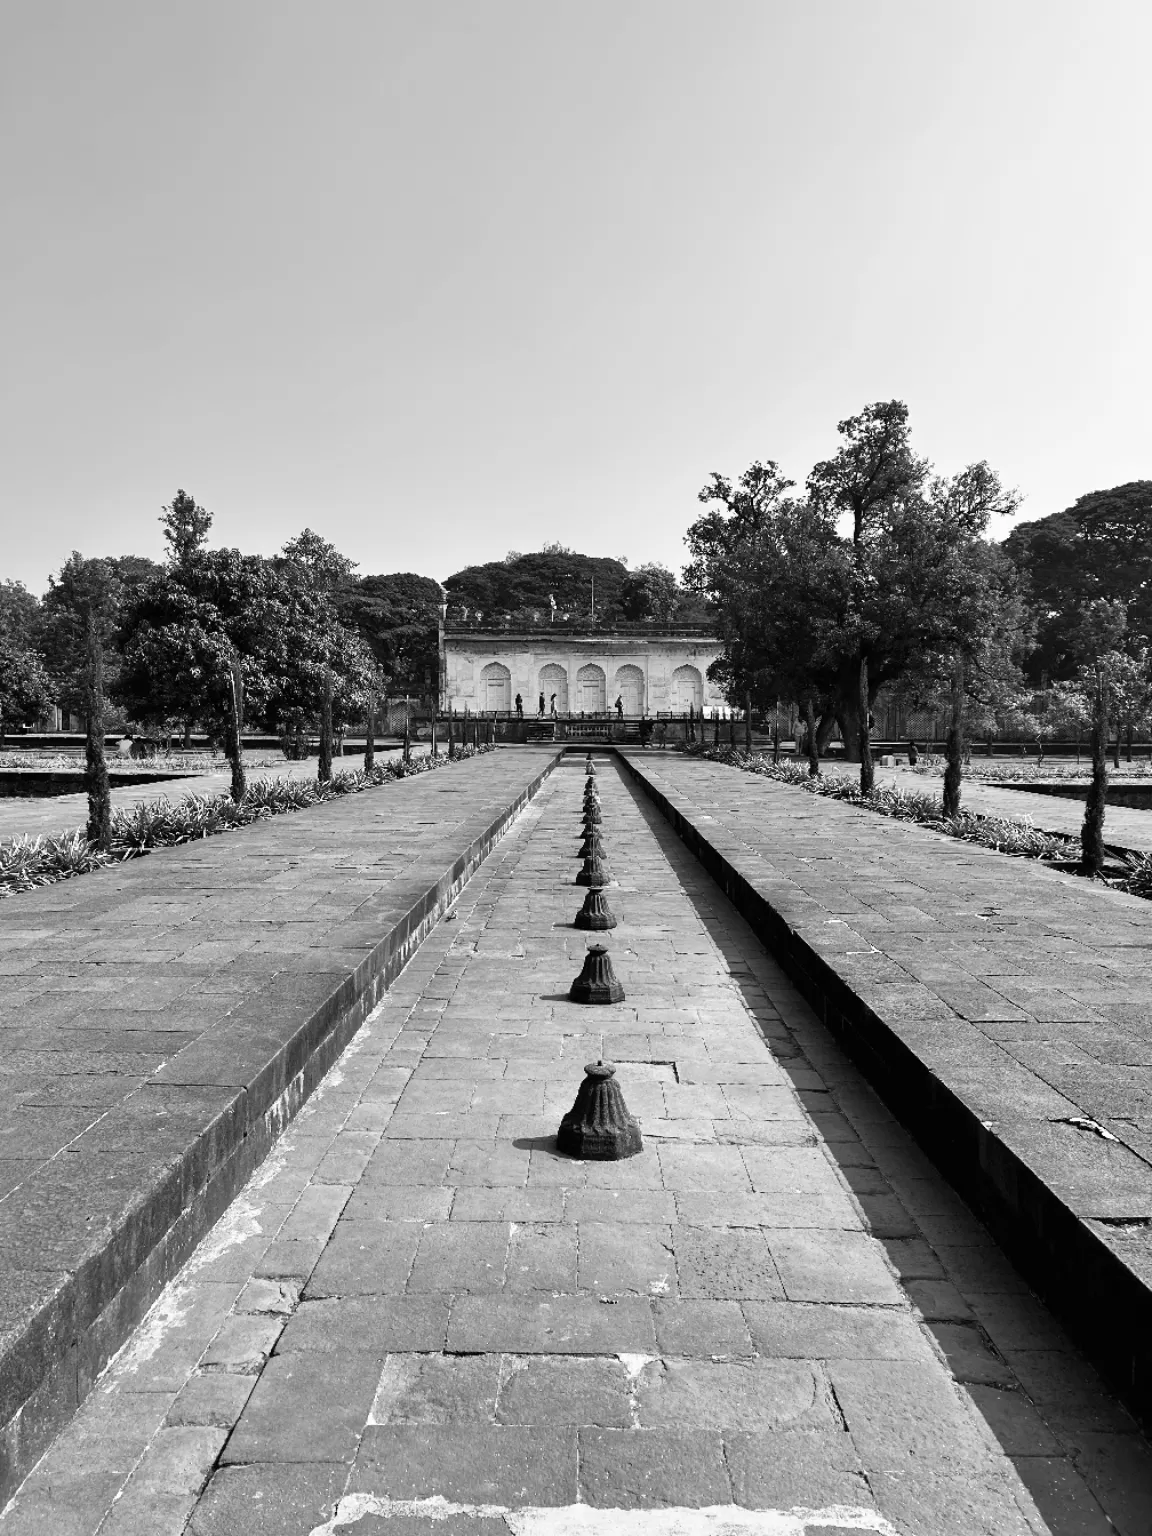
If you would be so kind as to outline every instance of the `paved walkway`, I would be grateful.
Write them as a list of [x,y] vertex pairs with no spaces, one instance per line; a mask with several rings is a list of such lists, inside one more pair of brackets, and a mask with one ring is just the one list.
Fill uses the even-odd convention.
[[[78,793],[42,798],[0,797],[0,842],[21,835],[47,835],[70,831],[86,824],[88,808],[86,794]],[[162,780],[155,783],[138,783],[112,789],[113,807],[126,808],[165,797],[176,799],[186,794],[216,795],[230,790],[230,770],[223,764],[213,771]],[[271,777],[315,779],[317,766],[316,759],[299,762],[284,761],[269,767],[248,767],[249,780]],[[348,757],[334,763],[337,769],[363,766],[361,757]],[[399,753],[400,747],[377,747],[377,757],[382,759]],[[427,747],[413,746],[414,755],[426,751]],[[82,771],[83,758],[76,763]]]
[[7,1489],[243,1181],[328,1066],[551,761],[547,755],[512,749],[473,759],[6,899],[0,908],[0,1489]]
[[[572,884],[582,775],[577,761],[558,769],[429,939],[263,1168],[188,1265],[1,1519],[0,1536],[265,1536],[569,1536],[833,1535],[866,1530],[912,1536],[1144,1534],[1152,1517],[1152,1472],[1143,1440],[977,1224],[862,1081],[745,926],[657,814],[606,764],[600,773],[618,927],[608,938],[627,1001],[583,1009],[565,997],[588,940],[570,925],[583,893]],[[646,1136],[644,1153],[624,1163],[579,1163],[557,1155],[553,1136],[590,1059],[610,1058]]]

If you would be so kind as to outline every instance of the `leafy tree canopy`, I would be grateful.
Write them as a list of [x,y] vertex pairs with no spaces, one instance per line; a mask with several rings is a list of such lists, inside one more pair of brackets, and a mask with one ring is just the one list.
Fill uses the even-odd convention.
[[590,616],[594,579],[596,615],[607,617],[611,611],[617,612],[627,569],[620,560],[589,556],[555,546],[543,551],[466,568],[449,577],[444,584],[451,605],[448,618],[459,617],[463,605],[473,614],[478,611],[493,619],[506,613],[518,618],[537,612],[547,619],[552,595],[559,612],[568,612],[576,619]]
[[438,619],[443,596],[439,583],[433,580],[410,572],[354,577],[343,586],[337,600],[342,621],[356,631],[369,648],[388,692],[420,695],[434,690],[438,664]]
[[1125,606],[1128,634],[1148,639],[1152,636],[1152,480],[1142,480],[1083,495],[1070,508],[1044,518],[1019,524],[1004,540],[1004,550],[1029,581],[1037,620],[1037,648],[1029,662],[1029,673],[1038,679],[1043,671],[1053,678],[1072,678],[1080,661],[1072,641],[1083,612],[1096,599],[1119,601]]

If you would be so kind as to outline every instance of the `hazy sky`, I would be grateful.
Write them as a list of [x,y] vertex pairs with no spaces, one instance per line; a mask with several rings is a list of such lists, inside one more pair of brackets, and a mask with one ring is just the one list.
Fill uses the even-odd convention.
[[557,539],[582,551],[682,565],[682,538],[707,475],[773,456],[798,480],[836,445],[835,422],[869,401],[899,396],[910,404],[916,445],[947,472],[985,457],[1026,494],[1024,517],[1044,516],[1092,489],[1152,474],[1152,7],[1144,0],[1012,0],[956,5],[939,0],[650,0],[476,0],[164,4],[9,0],[0,45],[0,170],[5,228],[0,248],[0,572],[40,589],[69,552],[160,554],[159,508],[182,486],[215,513],[213,541],[269,553],[310,524],[372,572],[411,569],[434,575]]

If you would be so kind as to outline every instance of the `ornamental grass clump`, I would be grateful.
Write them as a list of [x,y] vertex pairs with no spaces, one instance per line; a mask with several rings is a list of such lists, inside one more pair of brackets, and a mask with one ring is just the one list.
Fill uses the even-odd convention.
[[[278,777],[252,780],[238,804],[228,793],[209,795],[190,793],[173,800],[165,796],[112,811],[107,851],[102,851],[80,831],[50,836],[20,836],[0,845],[0,898],[144,855],[155,848],[172,847],[247,826],[259,820],[304,809],[448,765],[448,758],[430,756],[338,772],[328,781]],[[468,746],[459,750],[455,762],[496,750],[493,745]]]

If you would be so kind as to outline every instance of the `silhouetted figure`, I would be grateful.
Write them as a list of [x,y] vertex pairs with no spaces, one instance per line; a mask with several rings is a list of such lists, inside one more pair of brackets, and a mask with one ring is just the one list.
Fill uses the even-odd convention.
[[908,757],[909,765],[914,767],[918,764],[919,753],[915,741],[909,741],[908,750]]
[[618,696],[614,706],[619,720],[622,719],[624,714],[624,710],[621,696]]
[[517,693],[515,697],[515,705],[517,717],[522,719],[524,714],[523,701],[521,694]]
[[539,695],[538,708],[538,714],[540,718],[544,717],[546,711],[545,696],[542,690]]

